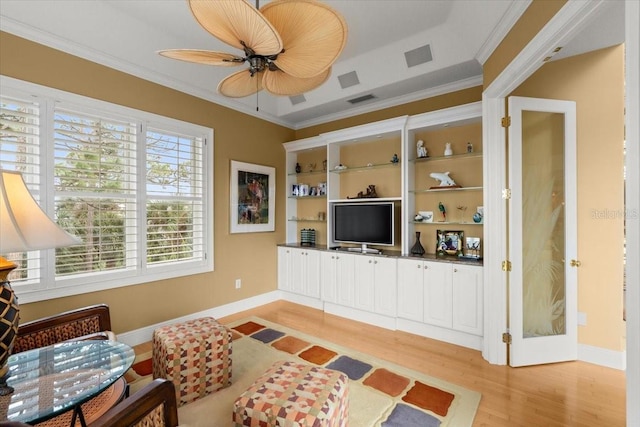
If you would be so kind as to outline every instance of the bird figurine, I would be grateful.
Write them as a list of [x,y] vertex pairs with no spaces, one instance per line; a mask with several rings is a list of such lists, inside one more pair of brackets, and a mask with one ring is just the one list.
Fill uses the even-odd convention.
[[443,222],[446,221],[446,211],[445,207],[442,202],[439,202],[439,203],[438,207],[443,217]]

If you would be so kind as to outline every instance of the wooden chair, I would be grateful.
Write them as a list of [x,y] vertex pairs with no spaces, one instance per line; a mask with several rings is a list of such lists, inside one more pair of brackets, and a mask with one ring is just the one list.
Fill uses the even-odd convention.
[[91,424],[91,427],[118,427],[144,425],[159,427],[178,427],[178,414],[175,387],[171,381],[159,378],[154,380],[128,398],[124,400],[101,416]]
[[[19,325],[12,353],[17,353],[67,341],[92,340],[116,340],[115,334],[111,330],[110,312],[107,304],[98,304],[64,312],[43,318],[23,323]],[[87,425],[91,423],[110,408],[123,400],[128,394],[128,386],[124,378],[120,378],[100,394],[81,405]],[[38,424],[39,427],[66,427],[70,426],[73,414],[71,410]],[[78,420],[75,425],[81,425]]]
[[17,353],[58,343],[71,340],[98,339],[117,339],[111,330],[110,314],[108,304],[99,304],[64,312],[47,317],[23,323],[19,325],[17,334],[12,353]]

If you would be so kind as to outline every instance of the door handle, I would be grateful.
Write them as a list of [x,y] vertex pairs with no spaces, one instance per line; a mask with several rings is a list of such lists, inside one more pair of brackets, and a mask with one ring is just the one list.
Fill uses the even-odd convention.
[[581,266],[581,262],[578,260],[572,259],[570,262],[570,266],[573,267],[579,267]]

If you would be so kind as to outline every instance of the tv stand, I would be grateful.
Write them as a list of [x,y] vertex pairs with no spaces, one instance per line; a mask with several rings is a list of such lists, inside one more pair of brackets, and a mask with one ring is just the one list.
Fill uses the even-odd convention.
[[368,248],[366,244],[362,244],[361,247],[351,247],[347,248],[348,251],[357,252],[365,254],[367,253],[376,254],[380,254],[381,252],[380,250],[371,248]]

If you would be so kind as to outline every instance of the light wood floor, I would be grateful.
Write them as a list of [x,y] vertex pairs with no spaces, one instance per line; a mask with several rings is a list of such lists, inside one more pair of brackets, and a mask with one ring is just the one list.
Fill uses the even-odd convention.
[[483,359],[480,352],[402,332],[395,332],[348,320],[306,307],[283,301],[280,301],[220,319],[223,324],[249,316],[256,316],[324,339],[480,392],[483,396],[473,426],[591,426],[625,426],[625,377],[624,372],[583,362],[571,362],[523,368],[513,368],[491,365]]

